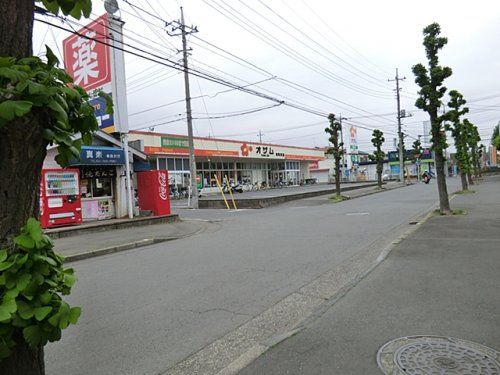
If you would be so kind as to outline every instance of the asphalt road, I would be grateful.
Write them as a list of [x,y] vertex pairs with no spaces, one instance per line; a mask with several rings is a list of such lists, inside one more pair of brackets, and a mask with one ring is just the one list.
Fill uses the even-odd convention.
[[[391,238],[394,229],[415,215],[428,209],[437,199],[436,185],[419,184],[408,187],[334,204],[324,200],[324,204],[310,205],[306,200],[267,209],[230,212],[219,210],[188,211],[185,215],[217,220],[218,228],[187,238],[130,251],[72,263],[79,279],[68,301],[83,308],[79,324],[65,330],[62,341],[46,346],[47,374],[160,374],[206,345],[241,325],[320,275],[383,237]],[[449,192],[456,190],[459,180],[450,180]]]
[[[471,186],[477,193],[457,196],[452,202],[452,207],[465,209],[468,214],[449,217],[434,216],[410,236],[394,248],[389,257],[319,318],[311,322],[299,333],[271,349],[243,370],[238,375],[305,374],[330,374],[349,375],[382,374],[377,365],[377,353],[381,346],[394,339],[409,336],[432,335],[472,341],[496,350],[500,350],[500,296],[499,292],[500,236],[500,214],[498,200],[500,193],[500,176],[486,177],[482,184]],[[499,374],[490,367],[485,366],[479,369],[478,358],[468,357],[469,353],[455,356],[436,351],[431,355],[423,349],[407,363],[413,369],[407,369],[407,374]],[[458,360],[449,367],[439,367],[430,359],[442,355]],[[386,356],[384,363],[391,363]],[[417,366],[420,371],[413,372]]]

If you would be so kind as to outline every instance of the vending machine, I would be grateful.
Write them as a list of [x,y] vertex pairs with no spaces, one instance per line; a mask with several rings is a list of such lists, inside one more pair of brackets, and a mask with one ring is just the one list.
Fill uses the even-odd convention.
[[150,170],[146,171],[137,172],[137,179],[138,201],[140,209],[151,211],[156,216],[168,215],[171,212],[170,205],[168,170]]
[[81,203],[79,191],[79,169],[44,169],[42,172],[40,191],[40,215],[42,228],[47,228],[60,226],[81,224],[82,220]]

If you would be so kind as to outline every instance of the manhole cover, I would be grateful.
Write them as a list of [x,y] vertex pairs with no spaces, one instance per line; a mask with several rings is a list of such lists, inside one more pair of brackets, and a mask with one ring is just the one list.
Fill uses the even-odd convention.
[[500,375],[500,353],[488,347],[469,341],[452,338],[433,336],[412,336],[395,339],[382,346],[378,352],[377,357],[378,366],[385,374],[396,375],[410,374],[415,375]]

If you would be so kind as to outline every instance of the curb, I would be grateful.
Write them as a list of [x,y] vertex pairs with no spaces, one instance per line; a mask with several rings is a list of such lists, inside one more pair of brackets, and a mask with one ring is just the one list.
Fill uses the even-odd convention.
[[43,231],[53,239],[69,237],[84,234],[100,232],[109,230],[131,228],[131,227],[152,225],[176,222],[180,221],[179,214],[169,214],[169,215],[131,219],[125,219],[122,221],[113,221],[109,222],[103,221],[94,222],[85,226],[77,226],[58,228],[50,229]]
[[[241,199],[234,198],[238,208],[255,209],[259,209],[281,204],[287,202],[306,198],[310,198],[323,195],[331,194],[335,192],[335,188],[331,188],[333,189],[318,190],[278,196],[268,197]],[[226,207],[223,199],[208,199],[199,201],[199,209],[225,209]],[[366,185],[360,186],[350,186],[341,188],[341,193],[343,192],[377,186],[377,183],[367,183]]]
[[199,229],[193,232],[177,236],[158,238],[144,239],[136,241],[115,246],[108,247],[94,250],[82,253],[75,254],[64,256],[64,263],[68,263],[72,262],[115,253],[128,250],[175,240],[185,238],[196,235],[204,231],[207,228],[201,227]]
[[403,184],[405,185],[400,185],[392,187],[386,188],[384,188],[380,190],[376,190],[370,191],[353,196],[345,195],[348,199],[349,200],[358,198],[375,194],[389,191],[400,188],[408,187],[409,185]]

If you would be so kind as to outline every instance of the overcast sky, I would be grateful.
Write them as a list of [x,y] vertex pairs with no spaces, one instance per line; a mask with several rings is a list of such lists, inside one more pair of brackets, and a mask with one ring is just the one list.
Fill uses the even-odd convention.
[[[396,69],[407,79],[401,82],[402,92],[401,108],[413,115],[403,120],[403,130],[409,134],[406,142],[409,149],[415,137],[423,133],[422,122],[428,117],[414,106],[417,89],[411,70],[412,65],[425,61],[421,30],[430,23],[438,22],[449,42],[440,55],[442,63],[453,68],[453,76],[446,81],[447,88],[460,90],[470,103],[469,119],[478,126],[484,142],[488,144],[493,127],[500,119],[500,1],[383,1],[353,0],[345,2],[310,0],[129,0],[136,8],[122,0],[118,0],[125,25],[124,37],[127,43],[177,61],[183,56],[174,50],[181,48],[181,37],[167,35],[160,19],[170,21],[180,19],[180,4],[184,7],[187,24],[197,26],[199,32],[189,37],[188,42],[191,48],[190,67],[222,77],[226,80],[252,89],[321,113],[333,113],[348,118],[345,123],[380,129],[386,134],[385,150],[391,149],[397,128],[396,117],[395,83],[387,81],[394,78]],[[154,127],[155,131],[179,134],[186,134],[183,76],[175,70],[126,54],[127,90],[131,129]],[[328,123],[323,117],[282,105],[277,107],[241,116],[194,120],[194,135],[257,141],[260,130],[264,142],[305,146],[325,146],[328,140],[323,130]],[[191,97],[197,97],[192,102],[194,118],[229,116],[273,105],[272,101],[240,92],[200,78],[191,77]],[[34,54],[43,53],[42,44],[47,43],[56,53],[67,33],[36,22],[34,32]],[[371,130],[358,128],[358,142],[361,150],[371,150]],[[209,46],[206,41],[252,64],[250,67],[240,60],[223,58],[224,52]],[[104,13],[103,0],[94,0],[93,19]],[[177,101],[179,102],[139,114],[135,113]]]

